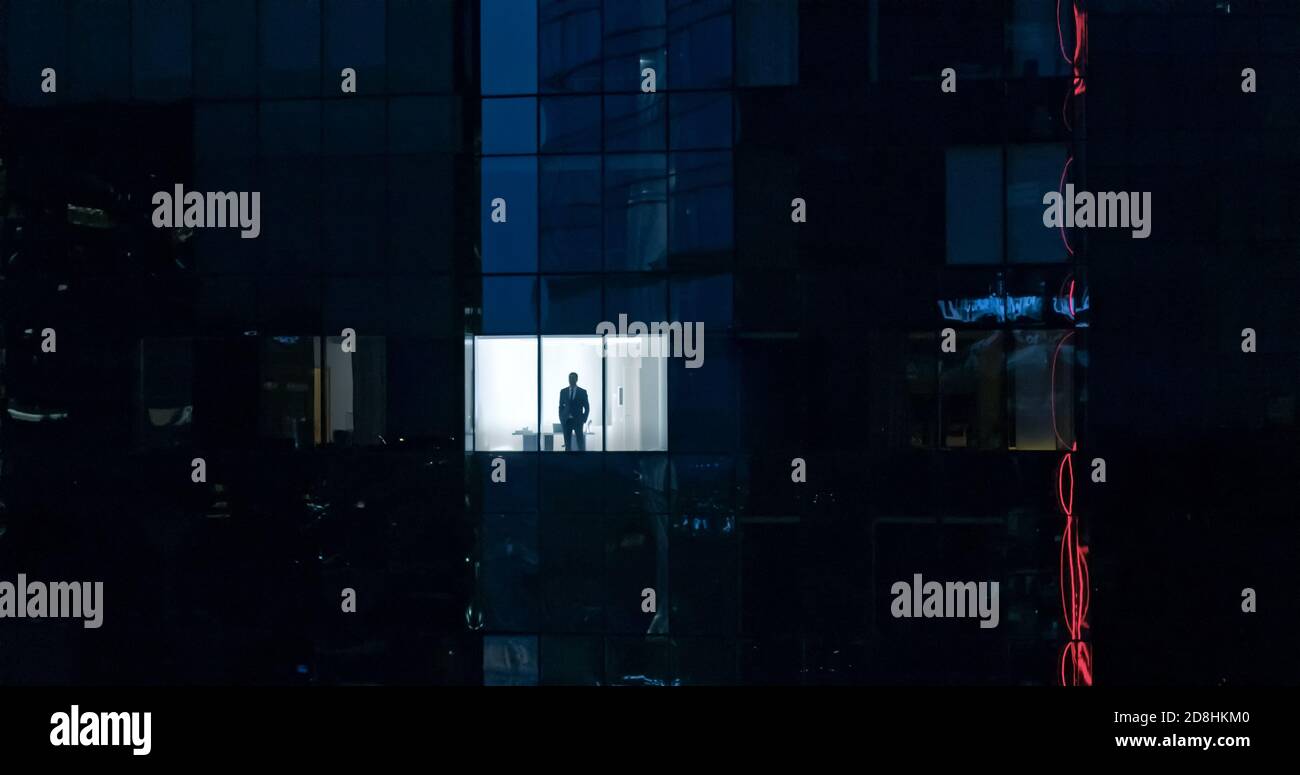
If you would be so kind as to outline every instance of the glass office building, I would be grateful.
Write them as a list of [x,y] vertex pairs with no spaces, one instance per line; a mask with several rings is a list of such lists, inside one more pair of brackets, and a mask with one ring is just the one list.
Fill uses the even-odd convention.
[[[0,123],[0,390],[0,571],[106,580],[113,626],[96,635],[26,621],[0,649],[0,682],[552,684],[1045,684],[1090,682],[1095,645],[1098,683],[1261,680],[1261,659],[1207,668],[1198,637],[1239,626],[1195,603],[1268,565],[1281,552],[1260,518],[1294,471],[1295,385],[1294,311],[1251,299],[1295,296],[1295,104],[1276,92],[1239,105],[1235,74],[1247,52],[1287,87],[1298,10],[1261,5],[1150,10],[1024,0],[925,3],[897,0],[12,0],[0,4],[4,100]],[[1153,234],[1043,227],[1043,195],[1069,184],[1095,191],[1155,190]],[[233,228],[154,226],[152,197],[179,184],[185,192],[260,192],[260,236],[246,240]],[[1000,622],[894,617],[895,584],[925,580],[999,582]],[[1214,644],[1238,656],[1270,649],[1250,630]],[[1237,334],[1247,324],[1265,332],[1256,361],[1239,360]],[[1072,621],[1060,601],[1087,589],[1096,612]],[[569,374],[587,394],[585,417],[573,424]],[[1261,564],[1214,552],[1223,545],[1248,547]],[[1110,481],[1095,481],[1095,457],[1109,464]],[[1213,56],[1171,57],[1182,45]]]

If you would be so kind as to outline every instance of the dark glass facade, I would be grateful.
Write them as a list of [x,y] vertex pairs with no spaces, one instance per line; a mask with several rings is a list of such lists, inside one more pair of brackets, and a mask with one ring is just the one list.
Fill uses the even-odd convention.
[[[1085,48],[1079,20],[1053,2],[745,0],[10,0],[3,8],[0,368],[0,574],[105,580],[108,627],[96,632],[35,621],[0,628],[0,683],[831,684],[1048,684],[1103,683],[1295,683],[1284,606],[1241,620],[1239,591],[1291,589],[1284,489],[1297,476],[1296,205],[1296,8],[1271,3],[1087,4]],[[1044,228],[1042,195],[1067,183],[1094,191],[1151,191],[1153,232]],[[1000,624],[891,616],[892,586],[920,574],[933,581],[998,581]],[[188,191],[260,191],[262,231],[152,226],[150,196],[178,184]],[[619,361],[600,325],[628,321],[696,324],[700,356]],[[573,370],[591,399],[584,452],[568,455],[556,404]],[[1061,610],[1073,569],[1086,560],[1091,608],[1078,632]],[[1243,94],[1239,72],[1249,64],[1269,86]],[[1239,348],[1244,327],[1259,331],[1258,353]],[[357,613],[340,611],[341,590],[356,591]],[[42,69],[56,70],[57,92],[42,91]],[[57,351],[42,350],[45,328],[57,330]],[[193,459],[204,458],[206,482],[191,480]]]

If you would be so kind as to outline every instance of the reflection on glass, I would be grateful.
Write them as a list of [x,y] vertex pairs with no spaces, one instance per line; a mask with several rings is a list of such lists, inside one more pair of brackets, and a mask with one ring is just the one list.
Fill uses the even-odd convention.
[[1067,448],[1073,439],[1073,366],[1074,356],[1073,335],[1066,331],[1052,330],[1014,331],[1015,346],[1008,363],[1008,373],[1012,383],[1015,425],[1010,444],[1014,450],[1058,450],[1058,436],[1061,448]]
[[941,444],[946,447],[990,449],[1002,448],[1004,442],[1003,361],[1003,332],[960,332],[957,337],[956,353],[940,358],[941,422]]

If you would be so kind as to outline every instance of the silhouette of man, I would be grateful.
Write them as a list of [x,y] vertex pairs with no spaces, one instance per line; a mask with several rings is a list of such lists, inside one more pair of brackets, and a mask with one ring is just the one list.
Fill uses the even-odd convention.
[[585,451],[585,438],[584,425],[590,412],[587,392],[582,388],[577,386],[578,377],[577,373],[569,373],[569,387],[562,389],[559,402],[559,415],[562,425],[566,451]]

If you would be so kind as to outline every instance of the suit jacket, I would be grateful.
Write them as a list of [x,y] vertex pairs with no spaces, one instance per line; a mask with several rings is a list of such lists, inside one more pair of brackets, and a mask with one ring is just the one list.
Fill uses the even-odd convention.
[[585,423],[588,417],[590,410],[587,391],[579,387],[574,392],[574,396],[571,402],[569,396],[570,388],[566,386],[561,390],[559,402],[559,417],[562,422],[571,419],[578,419]]

